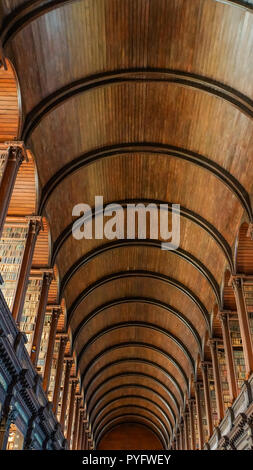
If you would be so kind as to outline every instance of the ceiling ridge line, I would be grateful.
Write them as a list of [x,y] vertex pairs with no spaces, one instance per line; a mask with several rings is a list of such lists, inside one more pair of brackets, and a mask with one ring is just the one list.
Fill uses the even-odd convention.
[[107,302],[99,306],[94,309],[81,321],[77,327],[74,332],[72,330],[72,342],[71,347],[73,351],[78,340],[79,335],[85,326],[98,315],[108,309],[112,307],[124,304],[135,303],[142,303],[156,306],[163,309],[167,310],[171,314],[177,317],[189,330],[195,339],[199,349],[199,353],[202,354],[202,345],[201,338],[197,330],[189,319],[181,312],[177,309],[162,301],[153,298],[147,297],[124,297],[115,299]]
[[[34,20],[43,15],[49,12],[57,9],[70,3],[73,3],[78,0],[53,0],[49,3],[43,6],[44,0],[30,0],[24,5],[19,6],[11,13],[6,17],[1,29],[0,34],[0,38],[4,48],[10,40],[12,40],[15,35]],[[229,6],[240,8],[249,12],[253,12],[253,5],[249,4],[246,0],[212,0],[218,3],[226,4]],[[36,8],[33,9],[34,5]]]
[[[199,214],[185,207],[180,205],[180,216],[182,215],[185,219],[189,220],[197,225],[212,237],[223,252],[229,265],[231,270],[234,271],[234,265],[231,247],[227,241],[223,236],[216,228],[216,227]],[[165,210],[161,205],[167,205],[170,213],[173,209],[173,203],[151,198],[148,199],[144,198],[133,198],[131,199],[117,200],[104,204],[102,208],[98,211],[94,206],[91,210],[92,213],[82,217],[82,224],[88,221],[98,215],[103,213],[106,207],[106,206],[115,204],[115,206],[120,205],[125,209],[130,204],[154,204],[159,205],[158,210]],[[73,222],[71,222],[60,234],[54,242],[52,251],[51,264],[53,265],[55,262],[60,250],[68,239],[72,234]]]
[[241,183],[230,173],[214,161],[197,153],[187,149],[170,145],[153,142],[131,142],[129,143],[121,143],[94,149],[85,153],[66,164],[51,177],[42,189],[38,214],[42,215],[49,198],[57,186],[67,177],[78,170],[105,158],[110,158],[114,156],[123,156],[135,153],[151,154],[168,157],[172,157],[184,160],[196,165],[211,173],[227,187],[239,200],[250,221],[253,221],[252,209],[249,195]]
[[110,274],[96,281],[79,294],[73,302],[68,310],[67,315],[67,324],[66,328],[68,328],[70,325],[72,317],[75,311],[84,300],[92,293],[98,288],[102,286],[108,282],[113,282],[123,278],[128,278],[143,277],[149,279],[153,279],[168,283],[169,285],[174,287],[182,292],[189,298],[193,301],[198,308],[202,314],[204,318],[209,332],[211,332],[210,318],[208,312],[206,308],[202,302],[193,291],[188,288],[181,282],[162,273],[143,270],[129,270]]

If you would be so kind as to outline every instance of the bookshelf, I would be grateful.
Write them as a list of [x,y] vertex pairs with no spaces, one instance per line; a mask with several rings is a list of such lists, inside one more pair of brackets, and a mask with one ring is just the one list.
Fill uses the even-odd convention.
[[6,161],[7,163],[7,154],[2,151],[0,151],[1,152],[0,155],[0,185],[1,183],[2,177],[4,172]]
[[239,323],[237,319],[230,319],[229,323],[230,327],[232,345],[233,349],[235,367],[236,371],[237,380],[238,384],[238,388],[240,389],[246,377],[245,370],[245,364],[242,346],[242,342],[240,332]]
[[51,313],[46,313],[43,328],[40,346],[40,348],[37,367],[39,373],[43,376],[44,372],[46,357],[48,345],[49,336],[51,323]]
[[56,373],[58,357],[60,342],[61,341],[56,341],[54,345],[54,350],[52,363],[50,379],[48,391],[48,398],[51,402],[53,400],[53,396],[55,383]]
[[225,352],[223,348],[224,347],[219,347],[218,352],[219,369],[220,373],[221,384],[223,396],[223,400],[225,409],[230,405],[230,400],[229,387],[227,379],[227,369],[225,356]]
[[208,378],[209,382],[210,398],[212,415],[214,427],[218,425],[218,419],[216,403],[216,398],[213,373],[212,367],[208,367]]
[[20,330],[25,333],[28,341],[26,347],[30,355],[32,345],[33,337],[35,326],[39,302],[42,283],[42,279],[29,279],[25,300],[23,311],[20,323]]
[[0,265],[1,273],[4,283],[1,287],[4,296],[8,306],[11,311],[14,298],[20,266],[22,260],[25,244],[27,232],[27,227],[17,225],[11,226],[5,225],[0,242],[0,257],[1,263]]

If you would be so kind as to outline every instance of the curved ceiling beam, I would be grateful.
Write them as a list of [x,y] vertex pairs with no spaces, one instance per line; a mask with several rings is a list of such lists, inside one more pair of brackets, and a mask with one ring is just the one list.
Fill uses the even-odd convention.
[[[137,327],[149,329],[153,331],[157,331],[159,334],[163,334],[178,346],[188,360],[194,376],[195,376],[195,363],[193,357],[188,349],[180,339],[169,332],[164,328],[159,327],[155,324],[145,322],[131,321],[126,322],[121,322],[108,327],[101,330],[88,340],[84,345],[78,356],[77,361],[77,368],[79,368],[80,362],[83,356],[87,351],[97,340],[101,338],[106,334],[119,329],[133,327]],[[85,375],[82,376],[85,377]]]
[[[132,370],[125,372],[121,372],[113,375],[107,378],[102,382],[92,391],[92,395],[86,401],[86,406],[88,411],[90,409],[90,405],[97,393],[100,393],[101,389],[106,385],[110,383],[111,381],[115,379],[119,379],[129,377],[136,377],[150,380],[158,385],[165,391],[173,402],[176,407],[178,414],[180,414],[180,406],[176,397],[172,391],[160,380],[149,374],[141,372],[131,371]],[[86,398],[87,396],[87,388],[86,390]]]
[[[181,216],[193,222],[207,232],[215,241],[222,251],[229,265],[232,272],[234,271],[234,265],[231,247],[221,233],[210,223],[200,215],[180,205],[180,216]],[[138,204],[140,203],[146,205],[151,204],[155,204],[159,210],[167,210],[162,206],[168,205],[168,211],[172,213],[172,203],[168,203],[160,200],[152,199],[145,199],[141,198],[137,199],[122,200],[109,202],[100,209],[95,212],[95,208],[92,208],[92,218],[103,213],[107,205],[111,206],[115,205],[115,210],[118,205],[126,209],[128,204]],[[52,264],[55,263],[57,255],[64,244],[72,234],[73,222],[71,222],[61,233],[57,238],[53,246]],[[82,218],[82,224],[87,223],[91,218],[88,213],[88,216]]]
[[75,311],[82,302],[92,293],[99,287],[104,286],[108,283],[121,279],[130,278],[136,278],[140,277],[146,279],[155,279],[174,287],[187,296],[198,308],[205,321],[209,333],[211,332],[210,321],[210,316],[206,308],[199,298],[199,297],[195,295],[193,291],[192,291],[179,281],[175,279],[159,273],[143,270],[129,271],[124,271],[116,273],[111,274],[100,279],[96,281],[90,285],[77,297],[68,310],[67,325],[67,330],[70,325],[71,321]]
[[[157,407],[169,426],[172,434],[173,425],[168,415],[160,405],[154,400],[142,395],[142,391],[147,391],[152,393],[159,401],[165,405],[172,417],[176,427],[177,421],[176,416],[172,408],[169,404],[157,391],[150,387],[143,385],[131,383],[129,384],[123,384],[113,388],[104,393],[101,397],[92,408],[89,413],[89,421],[93,430],[97,420],[101,415],[106,407],[111,403],[125,398],[126,397],[128,398],[133,397],[137,399],[145,400]],[[129,389],[130,388],[138,389],[136,391],[137,395],[127,395],[117,396],[108,402],[103,406],[103,399],[111,393],[118,391]],[[99,407],[102,403],[102,408]]]
[[[8,42],[14,38],[16,34],[28,25],[37,18],[51,11],[70,3],[73,3],[78,0],[53,0],[49,3],[43,5],[44,0],[29,0],[25,4],[18,7],[11,13],[5,18],[0,34],[1,41],[4,48]],[[253,5],[249,4],[247,0],[214,0],[215,2],[229,5],[240,8],[247,11],[252,12],[253,10]]]
[[166,157],[172,157],[184,160],[196,165],[210,172],[229,188],[230,191],[237,197],[248,216],[250,221],[253,221],[252,209],[249,194],[237,179],[220,165],[208,158],[195,152],[182,148],[165,144],[150,142],[134,142],[132,143],[122,143],[95,149],[82,155],[68,163],[59,170],[51,177],[42,190],[40,205],[39,210],[39,215],[41,215],[50,196],[57,186],[67,177],[81,168],[94,163],[105,158],[116,156],[128,155],[135,153],[142,153],[153,154]]
[[[153,305],[160,308],[165,310],[179,319],[189,330],[193,336],[197,344],[199,350],[200,356],[202,353],[202,343],[201,338],[197,330],[188,318],[176,309],[172,307],[168,304],[164,302],[152,298],[144,297],[126,297],[112,300],[104,304],[99,306],[87,315],[85,317],[79,324],[75,331],[72,331],[72,352],[75,348],[75,345],[78,340],[78,337],[81,332],[87,325],[87,324],[101,313],[111,308],[116,306],[121,305],[132,303],[139,303],[144,304]],[[92,338],[97,338],[96,333]]]
[[[168,445],[167,440],[162,431],[152,420],[140,414],[136,413],[123,413],[110,420],[99,433],[95,441],[96,447],[97,447],[104,434],[105,434],[114,428],[119,425],[128,423],[131,424],[136,424],[141,425],[154,432],[157,437],[166,450]],[[140,419],[140,421],[136,421],[132,420],[127,422],[124,420],[114,424],[111,423],[115,421],[127,417],[136,419],[134,420]],[[125,407],[124,406],[118,407],[113,410],[118,410]],[[148,425],[143,423],[143,421],[149,423]]]
[[[131,240],[116,240],[97,247],[84,255],[73,264],[64,276],[60,284],[60,299],[62,298],[65,288],[75,273],[81,268],[100,255],[110,250],[126,247],[136,246],[143,247],[149,247],[162,249],[162,243],[158,240],[148,240],[135,239]],[[164,253],[178,256],[188,262],[198,270],[205,278],[209,283],[213,291],[219,306],[221,306],[221,301],[219,285],[214,277],[207,267],[193,255],[179,247],[177,250],[168,251],[164,249]]]
[[87,400],[87,407],[89,404],[89,390],[93,383],[102,376],[102,375],[107,369],[111,370],[112,366],[119,365],[126,363],[130,363],[135,365],[139,363],[139,364],[143,364],[151,367],[157,369],[157,371],[162,372],[166,378],[168,380],[172,383],[177,390],[181,399],[182,405],[184,405],[184,395],[183,391],[181,387],[173,375],[167,371],[167,369],[156,363],[152,361],[147,359],[143,359],[136,357],[130,358],[132,357],[126,357],[108,363],[101,368],[91,377],[89,381],[85,387],[85,393]]
[[89,370],[93,370],[94,366],[98,363],[100,363],[101,359],[108,354],[113,353],[114,351],[126,348],[137,347],[150,350],[155,352],[162,356],[164,356],[168,362],[170,362],[178,371],[180,375],[181,375],[186,386],[187,391],[189,391],[189,381],[186,373],[181,365],[175,358],[159,347],[148,343],[137,341],[127,341],[129,342],[120,343],[108,347],[103,350],[93,358],[90,361],[82,373],[81,378],[81,387],[83,386],[85,379],[86,375]]
[[[172,417],[175,424],[176,425],[177,424],[177,420],[176,415],[173,409],[168,401],[157,391],[153,388],[143,384],[134,383],[130,382],[130,383],[118,385],[112,388],[101,395],[89,411],[87,403],[87,408],[89,416],[91,420],[92,426],[94,426],[96,422],[99,412],[95,415],[93,421],[92,418],[93,412],[97,410],[95,409],[102,403],[105,396],[112,392],[114,392],[122,389],[123,388],[140,388],[148,391],[155,395],[166,407],[169,411]],[[180,410],[176,405],[178,417],[179,419],[180,414]],[[151,376],[148,377],[151,378]]]
[[236,90],[222,83],[203,76],[188,72],[170,69],[156,68],[134,68],[130,69],[126,69],[106,72],[94,75],[84,77],[65,86],[49,95],[33,108],[26,118],[21,137],[25,144],[34,130],[45,117],[59,106],[75,96],[100,87],[110,86],[125,83],[138,83],[142,82],[147,83],[170,83],[196,89],[211,94],[232,104],[249,117],[253,118],[253,102],[250,98]]
[[[143,409],[149,412],[157,418],[159,415],[149,409],[151,406],[155,406],[160,414],[164,417],[165,422],[160,418],[160,422],[162,426],[166,432],[168,440],[169,442],[169,436],[173,434],[173,427],[171,422],[167,415],[165,413],[163,409],[154,401],[153,400],[143,396],[139,395],[135,395],[129,394],[131,395],[127,395],[119,397],[114,398],[110,400],[104,404],[102,409],[97,413],[95,419],[100,416],[103,411],[110,406],[115,403],[115,404],[121,400],[135,400],[139,399],[142,400],[148,404],[149,408],[143,406]],[[129,405],[129,407],[136,407],[136,405],[134,404],[124,403]],[[91,428],[94,433],[93,427],[93,425],[91,422]],[[137,405],[139,409],[143,405]],[[167,424],[164,423],[166,422]]]

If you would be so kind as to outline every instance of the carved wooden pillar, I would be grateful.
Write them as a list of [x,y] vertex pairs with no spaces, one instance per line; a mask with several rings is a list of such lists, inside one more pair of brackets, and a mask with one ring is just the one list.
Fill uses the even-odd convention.
[[210,396],[210,392],[208,376],[208,365],[205,361],[201,363],[203,381],[204,391],[205,401],[206,417],[207,421],[208,433],[209,437],[211,437],[213,433],[213,425],[212,414]]
[[22,315],[25,298],[29,277],[32,261],[37,236],[41,228],[41,217],[34,216],[29,218],[28,230],[22,262],[20,268],[17,284],[13,306],[12,310],[12,314],[15,321],[19,324]]
[[196,401],[197,421],[198,426],[199,444],[199,449],[201,450],[203,447],[203,428],[202,417],[200,399],[200,389],[201,385],[199,382],[195,382],[195,395]]
[[248,379],[250,375],[253,371],[253,348],[251,335],[249,322],[249,318],[245,301],[243,290],[243,280],[240,278],[234,278],[232,282],[233,287],[235,295],[240,330],[242,341],[244,357],[245,361],[246,373],[246,379]]
[[7,159],[1,181],[0,188],[0,238],[1,238],[4,225],[7,214],[10,201],[19,168],[24,158],[23,149],[18,146],[12,145],[8,148],[7,155]]
[[88,432],[86,428],[86,426],[87,424],[85,420],[83,424],[82,441],[82,445],[81,443],[82,450],[88,450]]
[[63,395],[62,399],[61,412],[60,422],[61,424],[63,433],[64,433],[65,427],[65,423],[67,404],[69,388],[69,383],[71,370],[73,362],[73,360],[71,359],[66,361],[65,375],[64,384]]
[[59,307],[54,307],[52,311],[52,317],[49,336],[47,352],[46,359],[44,374],[43,381],[43,387],[47,395],[50,379],[51,371],[53,356],[55,341],[57,326],[61,308]]
[[62,377],[64,358],[65,351],[66,345],[68,340],[67,335],[62,335],[60,340],[60,344],[56,371],[55,384],[53,398],[53,411],[57,417],[58,406],[59,402],[60,389]]
[[69,407],[68,416],[67,439],[69,442],[69,444],[70,446],[72,429],[73,422],[74,408],[75,396],[75,392],[78,380],[77,379],[73,379],[72,381],[71,392]]
[[219,317],[221,321],[223,340],[226,361],[227,375],[230,396],[231,398],[231,405],[235,399],[238,395],[238,388],[237,384],[233,352],[229,327],[229,314],[226,312],[220,312]]
[[195,428],[194,423],[194,402],[195,402],[194,398],[190,398],[188,402],[189,410],[190,431],[191,437],[191,443],[190,441],[191,446],[191,450],[195,450],[196,446]]
[[79,422],[78,437],[77,446],[77,450],[83,450],[82,447],[82,440],[83,426],[84,412],[84,408],[80,408],[79,411]]
[[223,419],[224,415],[224,410],[223,397],[221,383],[220,375],[218,358],[217,349],[217,339],[210,339],[209,342],[211,352],[212,360],[213,371],[215,388],[216,402],[218,421],[219,422]]
[[189,436],[188,421],[188,417],[189,415],[186,411],[183,416],[184,426],[184,438],[185,446],[185,450],[189,450]]
[[36,368],[38,360],[39,355],[41,340],[43,329],[45,317],[49,289],[53,276],[52,270],[49,271],[45,271],[43,275],[42,287],[41,289],[40,298],[37,315],[36,320],[35,328],[31,352],[31,360]]
[[80,414],[79,412],[81,403],[81,396],[76,396],[76,400],[75,415],[74,424],[73,435],[72,450],[76,450],[77,449],[78,437]]

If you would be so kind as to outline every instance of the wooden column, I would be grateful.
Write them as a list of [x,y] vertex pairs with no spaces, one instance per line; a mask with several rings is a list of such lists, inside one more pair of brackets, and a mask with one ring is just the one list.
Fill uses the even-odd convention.
[[223,397],[221,383],[219,367],[217,349],[217,339],[214,338],[209,340],[210,349],[211,351],[212,361],[214,380],[215,387],[216,403],[218,419],[218,423],[219,422],[223,419],[224,415],[224,410]]
[[210,392],[208,376],[208,365],[206,362],[202,362],[201,365],[203,381],[204,391],[205,401],[206,417],[207,421],[208,433],[209,437],[211,437],[213,433],[213,425],[212,414],[210,396]]
[[42,287],[41,290],[39,303],[35,327],[31,352],[31,360],[36,368],[38,360],[39,355],[41,340],[43,329],[45,317],[49,289],[51,282],[53,278],[53,274],[52,270],[48,271],[45,271],[43,275]]
[[82,450],[88,450],[88,432],[86,428],[87,423],[85,422],[83,422],[83,426],[82,439],[82,445],[81,443]]
[[81,396],[76,396],[76,400],[75,415],[74,424],[73,435],[72,450],[76,450],[77,448],[78,435],[79,425],[80,414],[79,411],[81,403]]
[[72,428],[73,422],[74,408],[75,396],[75,392],[78,380],[77,379],[73,379],[72,381],[71,392],[69,407],[68,416],[67,438],[67,440],[69,441],[69,445],[70,447]]
[[180,422],[179,427],[179,432],[180,446],[180,450],[183,450],[184,449],[183,436],[184,432],[183,434],[183,426],[182,422]]
[[195,428],[194,423],[194,402],[195,402],[194,398],[190,398],[188,402],[189,409],[189,413],[190,429],[191,439],[190,446],[191,450],[195,450],[196,446]]
[[66,362],[65,374],[64,385],[62,401],[61,410],[61,414],[60,421],[62,428],[63,434],[65,430],[65,422],[67,405],[69,388],[69,383],[71,370],[73,362],[73,360],[69,358]]
[[78,437],[77,446],[77,450],[83,450],[82,447],[82,440],[83,426],[84,412],[84,408],[80,408],[79,411],[79,422]]
[[7,159],[1,181],[0,188],[0,236],[1,238],[4,225],[8,210],[11,197],[15,183],[17,174],[20,166],[24,159],[24,152],[22,148],[18,146],[12,145],[7,149]]
[[195,382],[195,394],[196,402],[197,420],[198,427],[199,441],[199,449],[201,450],[203,447],[203,428],[202,417],[200,399],[200,388],[201,386],[199,382]]
[[189,415],[186,411],[183,416],[184,424],[184,434],[185,450],[189,450],[189,438],[188,421],[188,417]]
[[12,314],[15,321],[19,324],[22,315],[25,298],[29,277],[35,245],[38,234],[41,228],[41,217],[34,216],[36,217],[30,217],[29,220],[28,230],[22,262],[20,268],[17,284],[13,306],[12,310]]
[[54,307],[52,311],[52,317],[50,329],[48,345],[46,359],[44,374],[43,381],[43,387],[46,394],[48,393],[48,389],[50,380],[51,371],[53,356],[55,341],[57,326],[61,308],[59,307]]
[[233,288],[234,290],[238,316],[240,330],[242,341],[244,357],[245,361],[246,373],[246,378],[247,380],[253,371],[253,348],[251,335],[250,331],[249,318],[243,292],[243,280],[240,278],[234,278],[232,281]]
[[61,335],[59,351],[57,365],[55,381],[55,384],[53,398],[53,411],[57,417],[57,415],[59,400],[60,390],[62,377],[64,358],[65,350],[68,339],[67,335],[65,334],[66,335]]
[[177,430],[176,435],[176,446],[177,450],[180,450],[180,434],[179,430]]
[[222,329],[223,341],[225,353],[228,383],[229,387],[229,391],[231,399],[231,405],[235,399],[238,395],[238,388],[235,369],[234,358],[231,339],[229,328],[229,314],[226,312],[220,312],[219,316],[221,323]]

